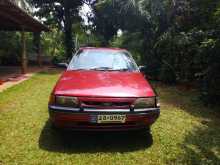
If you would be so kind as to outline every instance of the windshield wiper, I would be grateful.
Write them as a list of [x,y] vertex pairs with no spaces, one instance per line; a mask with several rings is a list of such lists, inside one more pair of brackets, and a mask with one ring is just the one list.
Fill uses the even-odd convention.
[[113,70],[113,68],[109,67],[95,67],[93,68],[88,69],[91,70],[103,71],[108,70],[106,71]]
[[126,68],[114,69],[110,67],[96,67],[92,68],[85,68],[71,69],[77,71],[84,70],[88,70],[103,71],[127,71],[130,69]]
[[122,68],[120,69],[115,69],[111,71],[129,71],[129,69],[127,68]]
[[110,67],[99,67],[95,68],[88,69],[91,70],[104,71],[129,71],[129,69],[127,68],[114,69]]
[[79,68],[77,69],[70,69],[73,71],[80,71],[83,70],[81,71],[85,70],[86,71],[91,69],[87,69]]

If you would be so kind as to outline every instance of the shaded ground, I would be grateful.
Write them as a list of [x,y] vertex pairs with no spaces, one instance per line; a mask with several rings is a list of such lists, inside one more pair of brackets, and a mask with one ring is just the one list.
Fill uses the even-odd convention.
[[47,104],[48,98],[54,84],[59,76],[58,72],[43,72],[24,82],[1,93],[0,96],[0,164],[107,164],[197,164],[219,164],[220,160],[220,116],[216,109],[206,108],[199,102],[196,96],[196,91],[189,92],[178,90],[174,87],[170,87],[155,83],[154,84],[161,98],[162,105],[160,119],[153,125],[151,134],[136,132],[126,132],[118,133],[114,132],[106,133],[66,133],[68,132],[60,133],[52,130],[48,121]]
[[34,75],[35,73],[42,72],[42,71],[52,69],[52,67],[50,66],[44,66],[40,67],[36,66],[29,66],[26,74],[21,74],[21,68],[18,66],[0,66],[0,92],[20,83],[28,79]]
[[[6,81],[11,78],[17,77],[22,75],[21,72],[21,67],[19,66],[0,66],[0,80],[5,81]],[[30,73],[35,73],[41,71],[43,69],[45,69],[49,67],[47,66],[41,67],[41,68],[37,66],[29,66],[27,72],[27,73],[32,74]]]
[[[121,152],[121,153],[135,151],[148,148],[153,144],[152,137],[151,133],[136,132],[138,131],[132,132],[66,132],[68,131],[59,132],[51,129],[51,125],[47,121],[41,133],[39,140],[39,147],[44,150],[47,150],[52,152],[73,153],[91,153],[104,152],[108,153]],[[48,130],[50,132],[48,135]]]

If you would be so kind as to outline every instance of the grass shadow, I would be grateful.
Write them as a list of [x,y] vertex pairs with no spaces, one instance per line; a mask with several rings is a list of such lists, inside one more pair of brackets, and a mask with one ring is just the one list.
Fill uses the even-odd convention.
[[79,132],[61,131],[53,130],[49,121],[47,121],[43,129],[39,138],[39,146],[41,149],[53,152],[70,153],[68,154],[75,153],[90,153],[103,152],[107,153],[120,152],[133,152],[131,151],[146,149],[152,145],[153,141],[151,133],[143,132]]
[[184,142],[179,146],[184,150],[184,154],[183,154],[172,161],[169,161],[168,164],[170,164],[174,162],[177,164],[185,164],[183,163],[190,164],[204,164],[209,165],[207,164],[214,165],[219,165],[220,163],[220,128],[216,128],[216,126],[214,126],[215,122],[209,122],[211,123],[206,123],[206,127],[205,128],[197,127],[185,137]]
[[198,97],[198,93],[195,89],[189,90],[184,90],[177,86],[168,86],[163,84],[155,83],[154,85],[158,92],[161,97],[162,107],[165,111],[169,111],[169,108],[172,107],[175,109],[179,109],[180,111],[184,111],[192,116],[196,117],[197,122],[193,129],[185,135],[184,140],[180,145],[181,148],[185,153],[180,155],[174,160],[170,160],[166,163],[169,164],[181,164],[220,164],[220,122],[219,117],[220,119],[220,114],[219,107],[208,107],[204,105]]
[[38,73],[38,75],[45,75],[45,76],[49,75],[53,75],[60,74],[65,71],[65,70],[61,68],[52,67],[50,68],[49,68],[45,70]]
[[213,120],[213,118],[220,117],[220,110],[219,112],[220,107],[218,106],[213,106],[213,107],[205,105],[199,97],[199,93],[197,89],[189,89],[191,90],[182,89],[181,86],[175,85],[177,86],[171,86],[164,84],[156,82],[154,82],[153,85],[160,97],[163,106],[165,102],[165,106],[167,105],[171,105],[180,109],[196,117]]

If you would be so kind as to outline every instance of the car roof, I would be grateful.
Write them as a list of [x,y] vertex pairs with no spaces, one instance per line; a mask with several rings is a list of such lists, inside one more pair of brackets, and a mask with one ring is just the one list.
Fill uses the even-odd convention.
[[100,50],[113,51],[128,51],[126,49],[120,48],[114,48],[100,47],[82,47],[78,49],[81,50]]

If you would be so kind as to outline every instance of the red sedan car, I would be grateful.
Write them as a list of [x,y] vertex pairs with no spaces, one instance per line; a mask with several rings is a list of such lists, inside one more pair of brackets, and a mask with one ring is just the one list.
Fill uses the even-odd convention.
[[49,113],[51,122],[55,127],[62,128],[66,128],[76,130],[124,130],[145,129],[150,127],[155,122],[159,115],[160,111],[159,105],[156,94],[136,64],[129,52],[123,49],[109,48],[81,48],[73,57],[65,72],[62,75],[58,81],[51,95],[49,103]]

